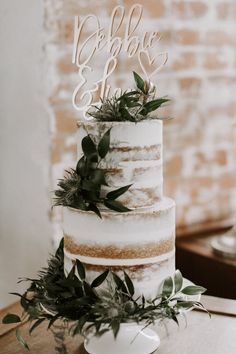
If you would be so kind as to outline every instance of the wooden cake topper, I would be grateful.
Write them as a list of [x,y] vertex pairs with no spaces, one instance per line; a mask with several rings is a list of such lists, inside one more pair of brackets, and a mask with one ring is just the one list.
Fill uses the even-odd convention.
[[[88,119],[86,113],[90,105],[99,105],[101,101],[96,98],[103,99],[115,94],[121,93],[121,88],[113,87],[107,82],[117,67],[118,59],[123,60],[125,54],[127,60],[135,58],[138,62],[145,79],[149,81],[158,73],[166,62],[168,57],[167,52],[155,52],[155,56],[151,52],[151,48],[154,48],[161,38],[157,31],[145,32],[138,34],[138,28],[142,17],[143,9],[142,5],[134,4],[130,9],[126,20],[125,15],[126,11],[124,6],[116,6],[112,12],[107,32],[104,27],[101,27],[98,17],[94,15],[89,15],[80,20],[78,16],[75,17],[74,30],[74,41],[73,48],[72,63],[76,65],[78,69],[79,82],[75,88],[72,99],[73,105],[76,110],[83,112],[84,117]],[[105,55],[104,65],[102,77],[88,86],[88,76],[97,69],[92,67],[91,61],[99,55],[100,52]],[[87,27],[95,28],[88,34]],[[123,35],[118,35],[122,31]]]

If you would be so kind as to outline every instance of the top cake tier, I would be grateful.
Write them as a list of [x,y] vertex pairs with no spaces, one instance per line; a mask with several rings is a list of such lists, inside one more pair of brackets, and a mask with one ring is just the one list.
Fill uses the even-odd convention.
[[133,184],[128,191],[118,198],[124,205],[130,208],[136,208],[152,206],[162,198],[163,190],[162,155],[162,121],[158,120],[148,120],[136,123],[130,122],[100,122],[92,120],[88,121],[77,121],[78,131],[78,160],[83,154],[81,144],[83,138],[88,134],[92,135],[97,143],[106,131],[111,127],[110,149],[107,155],[101,162],[99,167],[106,170],[106,177],[109,187],[103,187],[106,192],[129,184]]

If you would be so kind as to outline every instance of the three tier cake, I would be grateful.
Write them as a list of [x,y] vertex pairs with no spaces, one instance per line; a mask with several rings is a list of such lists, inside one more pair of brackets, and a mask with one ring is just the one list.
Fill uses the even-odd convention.
[[92,120],[85,122],[78,122],[78,159],[82,156],[81,142],[87,134],[91,134],[98,141],[107,129],[111,129],[111,142],[109,152],[103,160],[100,167],[105,170],[109,187],[104,185],[104,189],[118,188],[125,184],[131,184],[129,190],[117,199],[132,210],[122,213],[116,212],[103,207],[101,213],[102,219],[98,218],[92,211],[85,211],[72,208],[64,208],[63,228],[65,253],[67,259],[65,263],[71,268],[71,260],[78,258],[86,267],[88,276],[91,280],[107,268],[117,272],[126,271],[134,283],[137,294],[143,294],[147,297],[151,297],[157,294],[164,279],[174,274],[175,266],[175,204],[173,200],[163,196],[162,147],[162,120],[147,120],[136,123],[130,122],[100,122]]

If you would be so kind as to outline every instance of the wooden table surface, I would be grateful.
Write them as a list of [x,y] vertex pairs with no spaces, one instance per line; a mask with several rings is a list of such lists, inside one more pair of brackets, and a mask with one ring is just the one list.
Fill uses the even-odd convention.
[[[207,309],[211,311],[213,317],[209,318],[207,314],[200,311],[192,311],[187,314],[187,327],[183,318],[180,319],[180,327],[177,327],[175,323],[167,322],[167,331],[163,326],[156,329],[161,339],[161,345],[156,353],[163,354],[236,354],[236,301],[206,296],[202,296],[202,301]],[[52,334],[46,330],[46,326],[42,325],[30,336],[28,334],[29,323],[25,323],[24,325],[20,325],[21,332],[27,341],[30,347],[30,353],[35,354],[55,354],[54,348],[55,344]],[[15,327],[11,325],[4,325],[0,324],[0,354],[21,354],[29,352],[21,346],[15,339]],[[76,337],[68,340],[68,350],[70,354],[87,354],[83,346],[83,341],[81,337]],[[16,303],[0,311],[0,321],[6,313],[11,312],[21,314],[20,305]],[[111,351],[103,354],[113,354]]]
[[212,232],[212,233],[196,235],[192,235],[192,237],[182,237],[177,239],[176,258],[177,269],[180,269],[184,277],[191,280],[194,284],[200,284],[207,289],[207,294],[225,298],[236,299],[236,259],[225,258],[218,255],[213,252],[211,245],[212,240],[217,236],[218,237],[226,232],[221,231]]

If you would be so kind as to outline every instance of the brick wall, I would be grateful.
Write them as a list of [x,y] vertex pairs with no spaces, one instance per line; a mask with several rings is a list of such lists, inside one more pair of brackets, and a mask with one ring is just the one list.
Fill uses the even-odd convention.
[[[158,88],[160,95],[168,95],[172,97],[172,104],[161,113],[176,118],[165,123],[164,135],[165,179],[165,193],[175,199],[177,204],[177,225],[179,234],[225,225],[233,221],[236,208],[236,49],[236,1],[204,0],[194,1],[154,0],[140,1],[144,6],[143,27],[147,30],[158,29],[162,34],[162,46],[169,51],[169,61],[158,77]],[[56,180],[62,176],[64,168],[72,165],[76,158],[75,123],[79,116],[72,106],[71,101],[72,92],[77,82],[76,69],[71,63],[73,36],[73,23],[75,14],[82,16],[94,12],[106,22],[113,7],[123,2],[112,0],[45,0],[45,50],[47,61],[48,104],[51,116],[51,133],[52,189],[56,184]],[[55,228],[60,218],[60,212],[54,212],[53,217]],[[137,2],[126,0],[122,3],[128,7]],[[125,69],[130,72],[130,68]]]

